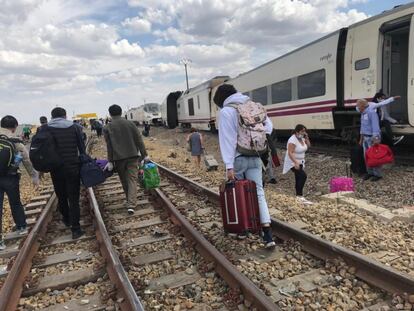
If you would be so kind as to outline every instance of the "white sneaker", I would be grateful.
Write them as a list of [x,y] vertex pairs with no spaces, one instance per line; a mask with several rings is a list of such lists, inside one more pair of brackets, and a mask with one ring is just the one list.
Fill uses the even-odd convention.
[[404,136],[398,136],[400,137],[394,136],[393,139],[393,145],[396,145],[404,139]]
[[19,235],[23,235],[28,234],[28,229],[26,228],[21,228],[23,229],[19,229],[18,232]]
[[128,208],[127,211],[129,215],[133,215],[135,211],[134,210],[133,208]]
[[0,240],[0,250],[5,250],[6,248],[6,246],[3,240]]
[[298,196],[297,199],[298,202],[304,204],[308,205],[312,205],[313,203],[302,196]]

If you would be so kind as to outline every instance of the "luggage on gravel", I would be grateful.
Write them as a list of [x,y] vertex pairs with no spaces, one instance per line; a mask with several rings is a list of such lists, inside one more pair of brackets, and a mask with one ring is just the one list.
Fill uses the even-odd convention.
[[366,163],[368,167],[378,167],[387,164],[392,163],[394,160],[394,156],[392,151],[388,145],[382,144],[377,144],[379,145],[374,145],[369,148],[366,152],[365,157]]
[[251,101],[249,101],[243,104],[229,104],[229,106],[237,110],[238,114],[238,125],[237,146],[237,150],[240,154],[248,156],[255,156],[267,152],[268,146],[264,123],[267,117],[266,110],[262,104]]
[[258,201],[256,188],[256,184],[252,181],[244,179],[242,180],[228,181],[223,184],[220,189],[220,195],[221,211],[224,230],[227,233],[245,234],[249,232],[252,233],[257,233],[261,230],[260,222],[260,218]]
[[336,176],[331,178],[330,183],[330,193],[340,192],[344,191],[348,191],[353,192],[354,190],[354,183],[353,178],[349,175],[351,175],[350,170],[348,165],[346,165],[346,172],[347,176],[342,176],[338,177]]
[[206,166],[207,170],[207,171],[216,170],[218,169],[218,163],[216,159],[215,159],[213,155],[207,154],[206,150],[204,148],[204,162]]
[[355,145],[355,146],[351,148],[350,153],[351,167],[351,171],[356,174],[362,175],[367,173],[364,156],[364,152],[363,147],[359,145]]
[[159,187],[160,183],[160,176],[156,164],[152,162],[146,162],[148,163],[144,163],[144,165],[140,167],[139,174],[139,179],[142,186],[146,189],[153,189]]
[[50,131],[49,131],[47,126],[44,126],[38,133],[33,136],[29,152],[29,157],[34,169],[40,172],[50,172],[59,168],[63,165],[63,161],[58,152],[57,153],[56,143],[55,139]]

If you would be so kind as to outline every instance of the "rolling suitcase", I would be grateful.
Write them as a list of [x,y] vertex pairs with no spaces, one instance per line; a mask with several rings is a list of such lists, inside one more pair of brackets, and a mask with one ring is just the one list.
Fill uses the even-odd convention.
[[239,180],[226,182],[220,189],[220,197],[221,209],[224,231],[228,233],[244,234],[248,232],[253,233],[258,233],[260,230],[260,219],[258,201],[256,189],[256,184],[252,181],[244,179],[245,180]]
[[213,155],[209,155],[204,149],[204,161],[207,168],[207,171],[216,170],[217,170],[218,166],[218,162],[216,160]]

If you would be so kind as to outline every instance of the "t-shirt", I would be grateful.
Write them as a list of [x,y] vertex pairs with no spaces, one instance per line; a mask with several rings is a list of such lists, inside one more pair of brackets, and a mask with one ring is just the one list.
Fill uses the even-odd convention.
[[294,144],[295,146],[295,153],[294,151],[295,158],[298,162],[304,166],[305,166],[305,154],[308,148],[306,144],[303,139],[303,145],[301,144],[295,134],[293,134],[289,139],[287,143],[287,148],[285,156],[283,170],[283,174],[286,174],[294,165],[293,161],[290,158],[288,154],[288,148],[289,144]]

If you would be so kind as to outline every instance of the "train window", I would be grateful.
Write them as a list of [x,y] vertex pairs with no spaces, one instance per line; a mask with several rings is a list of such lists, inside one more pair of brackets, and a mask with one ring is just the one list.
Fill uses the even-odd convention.
[[194,116],[194,102],[193,98],[190,98],[188,101],[188,106],[189,114],[190,116]]
[[130,115],[131,121],[133,118],[133,114],[131,112]]
[[267,105],[267,87],[262,87],[252,91],[252,100],[256,102],[260,103],[263,105]]
[[361,70],[366,69],[370,67],[370,59],[368,58],[364,58],[366,59],[361,59],[356,61],[355,64],[355,70]]
[[273,83],[271,87],[272,95],[272,103],[276,103],[287,102],[292,100],[292,81],[290,78],[289,80],[285,80],[274,84]]
[[200,110],[200,98],[198,94],[197,96],[198,110]]
[[325,79],[326,75],[325,69],[324,69],[313,72],[299,76],[297,80],[298,88],[298,99],[302,99],[320,96],[324,95],[326,91],[326,83]]

